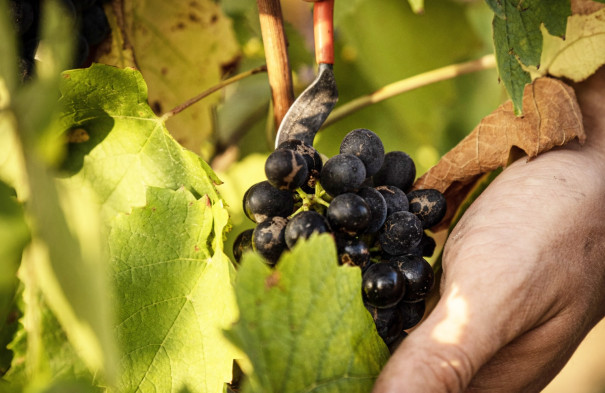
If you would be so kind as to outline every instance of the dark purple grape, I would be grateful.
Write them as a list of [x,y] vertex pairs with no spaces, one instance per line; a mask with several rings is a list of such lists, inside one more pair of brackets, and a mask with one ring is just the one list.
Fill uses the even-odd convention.
[[374,188],[374,185],[372,177],[366,177],[366,178],[362,184],[361,188]]
[[275,187],[279,189],[293,191],[301,186],[306,182],[308,175],[308,171],[306,162],[303,156],[292,150],[286,149],[278,149],[269,155],[265,163],[265,173],[269,182]]
[[363,273],[362,280],[362,291],[368,304],[380,308],[387,308],[395,306],[404,296],[406,288],[405,283],[405,278],[399,270],[389,263],[376,263],[371,266]]
[[233,244],[233,248],[232,249],[234,258],[236,262],[240,262],[242,256],[245,252],[253,249],[252,243],[253,229],[247,229],[240,233],[236,238]]
[[81,17],[81,32],[91,47],[99,44],[106,38],[110,31],[110,27],[106,16],[102,6],[98,4],[90,7],[83,11]]
[[405,192],[409,190],[415,180],[416,172],[415,164],[409,155],[400,151],[393,151],[386,154],[385,155],[383,164],[379,171],[373,176],[373,179],[375,186],[388,185],[392,185],[400,189]]
[[371,219],[371,212],[369,207],[363,198],[355,194],[349,193],[345,193],[337,196],[332,200],[327,210],[326,214],[332,230],[346,233],[353,236],[362,232],[366,229]]
[[273,265],[277,262],[283,251],[287,249],[284,235],[288,220],[282,217],[274,217],[257,225],[254,229],[252,239],[253,249],[261,255],[267,260],[268,264]]
[[420,257],[431,257],[433,254],[436,247],[436,241],[425,232],[423,235],[421,240],[419,244],[408,251],[405,255],[412,255]]
[[444,195],[436,189],[420,189],[409,192],[407,195],[409,202],[409,211],[415,214],[421,221],[425,229],[431,228],[440,222],[446,214],[446,200]]
[[344,193],[351,192],[355,192],[360,188],[366,177],[366,172],[365,167],[362,161],[354,155],[346,154],[339,154],[327,160],[320,174],[320,183],[323,188],[329,195],[334,196]]
[[294,216],[288,223],[285,230],[285,240],[287,247],[291,249],[294,246],[298,239],[302,238],[306,239],[310,237],[312,233],[322,233],[329,232],[329,226],[327,221],[324,216],[315,211],[303,211]]
[[422,238],[423,232],[422,225],[419,219],[412,213],[405,211],[400,211],[394,213],[387,218],[383,226],[378,233],[378,239],[383,251],[391,255],[402,255],[407,253],[411,249],[418,246]]
[[422,238],[420,243],[417,247],[421,250],[421,254],[420,256],[426,257],[430,257],[432,256],[434,252],[436,247],[436,243],[434,239],[425,232]]
[[278,149],[289,149],[297,152],[304,158],[307,164],[308,172],[308,180],[302,187],[305,192],[310,192],[314,189],[316,181],[318,181],[323,165],[321,157],[317,150],[310,145],[300,140],[294,139],[282,142],[278,147]]
[[274,187],[268,181],[264,181],[254,185],[248,189],[244,195],[243,204],[244,211],[247,217],[253,221],[259,223],[276,216],[283,217],[287,217],[293,213],[294,209],[294,201],[292,193],[286,190],[280,190]]
[[400,309],[396,306],[388,308],[378,308],[371,305],[366,302],[364,304],[374,321],[378,333],[387,346],[395,342],[400,336],[404,329],[403,325],[404,319]]
[[385,153],[383,144],[379,137],[373,132],[367,129],[359,128],[348,133],[343,139],[341,143],[340,150],[340,154],[351,154],[357,156],[364,163],[366,170],[366,176],[369,177],[375,174],[381,167],[383,163]]
[[370,209],[371,217],[370,221],[366,229],[366,233],[375,233],[382,227],[387,216],[387,205],[385,199],[381,193],[373,188],[367,187],[363,187],[356,193],[365,200]]
[[375,264],[381,262],[375,262],[371,259],[361,268],[362,272],[362,276],[365,271]]
[[406,292],[403,300],[409,302],[417,301],[424,299],[433,287],[434,283],[434,273],[432,267],[425,259],[415,256],[410,255],[406,256],[391,257],[388,263],[397,268],[397,270],[401,272],[405,278],[406,284]]
[[386,185],[376,187],[376,190],[379,191],[384,198],[387,206],[387,217],[394,213],[398,211],[408,211],[409,207],[408,200],[405,193],[400,189],[394,186]]
[[356,238],[338,237],[337,236],[336,241],[339,263],[343,265],[357,266],[364,270],[369,263],[371,257],[368,246],[361,240]]
[[426,308],[426,304],[424,300],[420,300],[422,301],[412,302],[400,301],[396,307],[401,311],[402,317],[402,321],[403,329],[410,329],[418,324],[422,319],[424,315]]

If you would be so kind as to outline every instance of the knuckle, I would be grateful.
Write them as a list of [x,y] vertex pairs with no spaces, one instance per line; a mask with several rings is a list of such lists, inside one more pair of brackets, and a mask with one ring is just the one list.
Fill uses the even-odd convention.
[[434,382],[438,387],[438,391],[442,392],[453,393],[464,392],[476,371],[471,358],[463,348],[458,345],[452,344],[448,344],[446,348],[434,353],[430,356],[423,358],[421,367],[423,367],[433,375]]

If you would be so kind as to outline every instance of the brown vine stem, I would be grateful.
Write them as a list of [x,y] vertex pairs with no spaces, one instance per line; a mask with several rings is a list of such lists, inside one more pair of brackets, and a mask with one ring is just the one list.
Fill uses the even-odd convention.
[[230,78],[224,80],[204,91],[198,95],[186,101],[160,116],[160,120],[165,121],[203,99],[213,93],[231,84],[258,73],[267,71],[267,67],[263,65],[247,71],[245,71]]
[[280,4],[280,0],[257,0],[261,30],[268,72],[268,77],[272,95],[273,105],[273,112],[276,130],[281,122],[281,121],[294,100],[291,70],[289,63],[287,51],[287,43],[282,13]]
[[451,79],[457,76],[487,69],[495,68],[496,64],[494,54],[489,54],[478,59],[462,63],[454,64],[419,74],[393,83],[385,86],[378,90],[368,95],[362,96],[347,103],[335,109],[324,123],[322,129],[353,113],[368,106],[385,100],[408,91],[441,81]]

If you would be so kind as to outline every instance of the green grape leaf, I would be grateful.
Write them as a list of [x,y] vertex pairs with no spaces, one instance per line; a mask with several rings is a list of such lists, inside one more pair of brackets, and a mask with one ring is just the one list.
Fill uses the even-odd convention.
[[[219,82],[223,72],[235,63],[240,51],[229,19],[224,16],[219,4],[211,0],[169,2],[162,0],[123,0],[120,7],[106,7],[106,11],[115,23],[111,30],[115,33],[111,47],[98,61],[122,67],[133,66],[141,71],[149,87],[149,101],[156,114],[164,113]],[[212,107],[217,103],[219,96],[213,95],[169,120],[167,124],[172,134],[184,146],[208,158],[212,151]],[[116,9],[122,13],[118,16],[114,14]]]
[[23,209],[21,205],[17,200],[14,190],[0,180],[0,239],[3,239],[0,243],[0,327],[4,324],[8,313],[12,307],[14,295],[16,287],[16,274],[21,258],[22,251],[30,239],[30,234],[28,226],[26,223]]
[[512,100],[517,114],[522,114],[522,102],[524,86],[532,81],[528,72],[523,69],[522,65],[539,67],[543,41],[540,27],[542,23],[551,34],[564,37],[567,21],[567,17],[571,15],[571,9],[570,0],[555,0],[546,2],[541,0],[492,0],[487,2],[495,13],[493,21],[493,37],[498,68],[500,77]]
[[133,69],[120,69],[104,65],[96,64],[89,68],[69,71],[64,74],[61,102],[65,108],[60,123],[62,129],[67,130],[68,138],[73,142],[69,144],[69,153],[63,169],[72,175],[68,181],[83,184],[93,189],[98,196],[104,217],[111,218],[118,212],[129,212],[132,206],[144,206],[146,189],[149,186],[174,189],[184,186],[198,197],[208,195],[213,202],[220,199],[214,186],[220,182],[206,163],[195,154],[179,145],[169,134],[164,124],[153,112],[147,102],[147,90],[145,82],[139,72]]
[[501,18],[505,19],[506,16],[502,2],[502,0],[485,0],[488,5],[496,15],[497,16]]
[[22,206],[16,200],[13,190],[0,180],[0,238],[3,242],[0,242],[0,375],[4,374],[10,366],[12,358],[12,352],[6,349],[6,345],[11,342],[16,329],[16,320],[19,310],[14,306],[18,283],[16,274],[20,263],[22,251],[30,239],[30,233],[25,218]]
[[220,201],[212,205],[207,195],[198,200],[185,187],[175,191],[150,187],[147,193],[147,204],[134,210],[129,214],[116,217],[109,239],[118,308],[118,323],[116,329],[122,354],[120,364],[123,371],[119,388],[120,392],[177,392],[184,388],[197,392],[215,393],[221,391],[224,383],[230,381],[235,349],[222,335],[222,330],[236,319],[236,308],[231,281],[235,270],[222,252],[223,231],[228,220],[228,216]]
[[[36,312],[38,326],[34,326],[31,317],[21,317],[15,337],[9,347],[14,353],[13,363],[5,378],[16,391],[24,391],[26,386],[35,383],[49,385],[64,381],[87,380],[90,387],[93,377],[88,368],[83,362],[75,349],[68,339],[66,334],[61,325],[50,309],[48,305],[37,298],[31,305],[31,296],[29,302],[25,300],[24,310],[27,315],[31,311]],[[31,346],[36,347],[35,356],[31,356]],[[37,374],[31,374],[37,363]],[[30,280],[26,277],[24,280],[27,285]],[[35,306],[35,310],[30,309]]]
[[522,99],[525,86],[531,82],[531,77],[529,73],[524,70],[517,57],[510,53],[502,53],[502,48],[509,47],[510,43],[508,38],[506,21],[495,16],[493,23],[494,41],[496,49],[496,58],[499,77],[503,83],[514,105],[515,114],[520,115],[522,106]]
[[319,235],[298,243],[291,252],[284,254],[274,270],[268,267],[257,253],[249,253],[244,256],[238,275],[235,288],[241,319],[225,334],[245,352],[254,371],[243,369],[249,376],[245,392],[368,392],[389,356],[388,350],[376,332],[372,319],[363,304],[361,294],[361,272],[359,268],[338,265],[334,241],[330,235]]
[[[9,312],[7,317],[0,328],[0,376],[5,375],[10,368],[14,357],[14,353],[9,347],[16,337],[19,327],[19,317],[21,316],[21,312],[16,303],[15,303]],[[2,382],[0,379],[0,386]]]

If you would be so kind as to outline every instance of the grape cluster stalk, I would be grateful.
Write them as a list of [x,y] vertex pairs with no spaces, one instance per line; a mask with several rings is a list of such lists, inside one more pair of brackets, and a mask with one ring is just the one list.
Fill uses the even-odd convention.
[[432,256],[436,243],[427,230],[442,221],[446,211],[446,198],[436,189],[412,189],[416,174],[415,164],[409,155],[401,151],[386,152],[378,134],[361,127],[348,133],[341,142],[340,153],[324,161],[318,151],[312,146],[299,140],[289,140],[281,143],[265,162],[266,180],[255,184],[246,191],[243,200],[244,213],[256,224],[255,228],[246,230],[239,234],[233,245],[233,254],[238,264],[244,252],[253,250],[262,256],[268,265],[275,266],[283,252],[292,248],[299,239],[305,239],[314,233],[330,233],[334,239],[340,264],[358,267],[362,273],[361,295],[365,306],[373,318],[379,335],[390,348],[394,349],[407,334],[408,330],[419,323],[425,312],[425,300],[434,285],[434,271],[425,258]]
[[[109,35],[111,30],[102,5],[105,0],[57,0],[66,18],[66,23],[73,29],[75,42],[71,65],[75,68],[86,66],[93,50]],[[41,11],[44,1],[38,0],[9,0],[9,10],[18,44],[20,80],[25,81],[30,79],[34,71],[36,60],[36,54],[40,41],[40,29]]]

